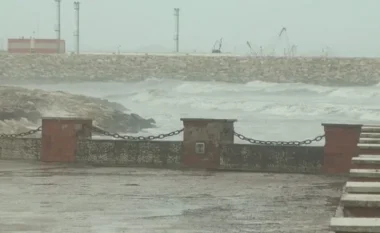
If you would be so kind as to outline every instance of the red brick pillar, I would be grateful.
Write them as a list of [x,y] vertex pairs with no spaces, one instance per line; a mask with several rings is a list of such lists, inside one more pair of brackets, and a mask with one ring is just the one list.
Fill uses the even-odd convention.
[[321,124],[324,126],[325,136],[324,158],[323,167],[323,173],[333,174],[348,173],[352,165],[351,164],[352,157],[358,156],[358,147],[357,145],[359,141],[361,130],[362,125],[342,124]]
[[76,147],[77,143],[77,139],[82,138],[91,138],[92,119],[70,118],[42,118],[42,142],[41,161],[46,162],[74,162],[76,158],[75,157]]
[[184,126],[183,139],[183,145],[182,166],[185,167],[194,168],[217,169],[220,165],[220,144],[233,144],[234,140],[234,122],[237,120],[229,119],[211,119],[189,118],[182,118]]

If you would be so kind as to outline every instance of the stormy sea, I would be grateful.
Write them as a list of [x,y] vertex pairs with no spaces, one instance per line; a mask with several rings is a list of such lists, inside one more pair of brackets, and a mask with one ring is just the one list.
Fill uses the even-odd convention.
[[[371,124],[380,122],[380,108],[377,104],[380,100],[380,85],[368,87],[329,87],[294,83],[284,84],[260,82],[251,82],[244,84],[237,84],[217,82],[191,82],[163,79],[148,79],[144,81],[127,83],[99,82],[48,84],[29,84],[17,85],[28,88],[36,88],[51,91],[64,91],[70,93],[102,98],[122,104],[130,110],[146,118],[152,118],[156,120],[157,128],[145,129],[139,134],[144,136],[170,132],[182,128],[181,118],[221,118],[236,119],[235,131],[251,138],[262,140],[290,141],[310,139],[324,133],[321,123],[358,123]],[[167,139],[169,140],[181,140],[182,134]],[[243,143],[239,138],[236,142]],[[322,144],[322,142],[313,144]]]

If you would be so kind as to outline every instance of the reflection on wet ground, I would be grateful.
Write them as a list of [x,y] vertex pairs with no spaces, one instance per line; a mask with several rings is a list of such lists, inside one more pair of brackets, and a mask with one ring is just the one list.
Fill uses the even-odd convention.
[[272,232],[279,233],[327,233],[328,221],[335,212],[344,182],[344,178],[312,175],[245,173],[229,173],[198,171],[181,171],[132,168],[69,167],[65,165],[43,164],[38,162],[0,161],[0,232],[87,233],[191,233],[257,232],[262,233]]

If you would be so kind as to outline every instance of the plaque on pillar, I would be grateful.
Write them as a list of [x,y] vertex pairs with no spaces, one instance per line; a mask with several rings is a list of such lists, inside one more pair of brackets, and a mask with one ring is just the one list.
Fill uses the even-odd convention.
[[234,144],[234,123],[237,120],[231,119],[214,119],[192,118],[182,118],[184,126],[183,141],[183,150],[182,163],[183,167],[196,168],[204,168],[215,169],[219,168],[220,162],[220,144]]

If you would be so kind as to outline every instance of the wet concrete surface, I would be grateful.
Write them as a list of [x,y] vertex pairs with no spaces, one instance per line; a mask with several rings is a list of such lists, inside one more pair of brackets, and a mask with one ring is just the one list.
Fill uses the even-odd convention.
[[0,232],[79,233],[203,233],[234,233],[249,232],[268,233],[327,233],[329,219],[334,215],[345,179],[340,177],[332,177],[312,175],[288,174],[232,173],[198,171],[181,171],[135,168],[70,167],[65,165],[43,164],[38,162],[6,161],[0,160]]

